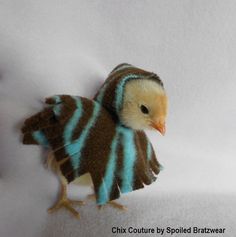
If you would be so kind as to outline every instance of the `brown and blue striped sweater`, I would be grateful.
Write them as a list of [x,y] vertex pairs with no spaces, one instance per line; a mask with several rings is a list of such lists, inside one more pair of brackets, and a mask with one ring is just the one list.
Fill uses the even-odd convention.
[[111,200],[117,199],[121,193],[125,193],[142,188],[156,180],[156,176],[160,170],[160,165],[157,160],[151,144],[143,131],[136,131],[122,125],[119,119],[119,113],[122,107],[124,88],[125,84],[130,80],[142,80],[142,78],[153,80],[162,86],[164,86],[157,75],[134,67],[128,64],[120,64],[110,73],[107,79],[96,95],[93,100],[77,96],[63,95],[54,96],[46,99],[48,106],[42,111],[27,119],[26,120],[22,129],[24,144],[38,144],[51,149],[62,173],[69,182],[86,173],[90,173],[94,185],[97,202],[100,205],[104,204]]

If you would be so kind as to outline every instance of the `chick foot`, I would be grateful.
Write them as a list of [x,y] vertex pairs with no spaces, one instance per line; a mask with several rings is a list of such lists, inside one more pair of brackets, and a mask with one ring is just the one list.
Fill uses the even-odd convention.
[[[109,201],[107,204],[103,205],[99,205],[98,208],[101,209],[106,205],[109,205],[113,207],[122,211],[127,211],[128,209],[127,207],[114,201]],[[91,194],[87,196],[87,199],[91,199],[95,200],[96,198],[95,194]]]
[[74,205],[83,205],[86,203],[82,201],[77,201],[68,199],[66,193],[66,185],[63,185],[62,183],[61,193],[59,199],[52,207],[48,209],[48,212],[51,213],[55,211],[59,210],[59,209],[64,207],[65,208],[69,211],[78,219],[80,218],[80,216],[79,212],[74,209],[73,206]]
[[108,205],[112,206],[113,207],[122,211],[126,211],[129,209],[127,207],[114,201],[110,201],[109,203],[108,201]]

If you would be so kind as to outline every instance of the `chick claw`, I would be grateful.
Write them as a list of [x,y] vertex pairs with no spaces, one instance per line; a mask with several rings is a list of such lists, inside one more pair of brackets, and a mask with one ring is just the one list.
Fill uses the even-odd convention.
[[[122,211],[126,211],[128,210],[127,207],[114,201],[109,201],[107,204],[113,207]],[[96,198],[95,194],[91,194],[87,196],[87,199],[91,199],[95,200]],[[98,208],[100,210],[106,205],[99,205]]]
[[51,213],[57,210],[58,210],[63,207],[67,209],[69,211],[78,219],[80,218],[80,216],[79,212],[74,209],[72,205],[76,204],[79,205],[83,205],[86,203],[82,201],[77,201],[68,199],[67,196],[66,185],[62,183],[61,184],[61,191],[60,196],[58,200],[52,207],[48,209],[48,212]]
[[114,201],[110,201],[108,204],[115,208],[120,210],[122,211],[126,211],[129,209],[127,207]]
[[78,220],[80,217],[80,215],[78,211],[77,211],[72,207],[74,204],[78,205],[82,205],[86,204],[82,201],[78,201],[72,200],[65,198],[61,198],[57,203],[50,208],[48,210],[49,213],[51,213],[58,210],[63,207],[70,211]]

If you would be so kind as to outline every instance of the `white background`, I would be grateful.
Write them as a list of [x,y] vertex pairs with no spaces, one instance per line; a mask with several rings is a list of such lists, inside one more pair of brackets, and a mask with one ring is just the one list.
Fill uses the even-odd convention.
[[[106,222],[113,226],[118,223],[123,226],[135,225],[139,227],[160,225],[164,227],[168,224],[174,227],[186,225],[205,225],[226,226],[228,231],[225,236],[230,236],[236,216],[236,171],[236,13],[236,1],[183,1],[147,1],[141,0],[117,1],[57,1],[53,0],[37,1],[16,1],[0,1],[0,193],[0,236],[77,236],[102,234],[111,237],[111,231]],[[113,68],[121,62],[130,63],[138,67],[155,72],[162,78],[169,97],[169,114],[167,124],[167,133],[165,138],[154,132],[148,133],[157,153],[158,159],[165,168],[155,183],[149,187],[122,197],[119,201],[130,205],[130,212],[123,214],[109,208],[100,213],[91,203],[81,209],[82,221],[72,220],[68,213],[61,211],[51,216],[45,211],[56,199],[58,188],[58,182],[55,176],[42,166],[43,155],[39,146],[22,146],[19,130],[24,119],[42,108],[42,99],[53,94],[69,94],[85,96],[91,98]],[[81,193],[76,186],[70,186],[71,195]]]

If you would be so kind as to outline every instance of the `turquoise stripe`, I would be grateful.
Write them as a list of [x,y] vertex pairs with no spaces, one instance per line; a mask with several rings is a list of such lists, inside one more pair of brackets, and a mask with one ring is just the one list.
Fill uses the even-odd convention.
[[54,96],[53,97],[53,98],[56,104],[60,103],[61,101],[61,100],[60,96],[56,95]]
[[41,145],[47,147],[49,147],[49,143],[46,137],[42,131],[36,131],[32,133],[32,135],[35,141],[36,141]]
[[122,105],[123,100],[124,86],[127,81],[131,79],[135,79],[140,77],[140,76],[133,74],[131,74],[127,76],[122,79],[116,89],[115,94],[116,98],[115,96],[115,107],[118,114],[120,110]]
[[147,160],[150,161],[152,157],[152,148],[150,143],[147,138]]
[[102,181],[102,182],[99,188],[98,198],[96,202],[98,205],[102,205],[106,203],[109,199],[109,196],[107,190],[107,185],[104,180],[103,178]]
[[85,144],[85,142],[89,134],[90,130],[94,125],[98,117],[100,110],[101,106],[97,103],[94,103],[93,113],[90,119],[85,127],[82,132],[79,138],[75,140],[70,144],[66,146],[66,150],[69,156],[70,155],[72,159],[72,165],[74,169],[78,169],[79,167],[81,155],[81,152]]
[[64,132],[64,139],[65,145],[68,144],[70,144],[72,141],[73,132],[77,125],[82,115],[83,109],[82,103],[80,98],[73,97],[75,101],[77,109],[74,112],[74,113],[67,124],[66,124]]
[[116,167],[117,155],[118,135],[118,132],[116,132],[116,134],[112,141],[110,155],[109,153],[108,163],[106,167],[106,171],[100,187],[99,187],[97,204],[101,205],[104,204],[109,201],[112,187],[114,180],[115,171]]
[[61,113],[62,104],[58,104],[54,106],[53,107],[53,111],[56,116],[59,117]]
[[134,134],[133,130],[120,126],[119,128],[120,132],[123,136],[123,137],[122,141],[124,150],[123,159],[123,166],[121,174],[122,183],[121,187],[121,191],[122,193],[126,193],[132,191],[133,189],[134,166],[136,159],[136,148],[134,140]]
[[[123,96],[123,88],[126,81],[132,78],[137,78],[140,76],[133,74],[132,74],[123,78],[117,88],[115,93],[116,93],[117,96],[116,101],[116,108],[118,112],[121,105]],[[106,81],[103,86],[100,90],[96,98],[96,101],[101,104],[102,104],[104,95],[107,88],[109,84],[113,83],[109,81]],[[117,104],[120,104],[120,106],[118,105],[117,107]]]
[[96,100],[98,103],[102,104],[102,102],[104,95],[106,89],[109,83],[105,83],[102,88],[101,88],[97,97]]

